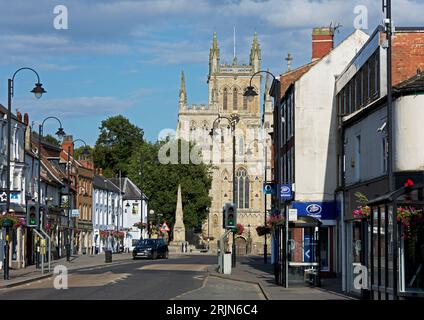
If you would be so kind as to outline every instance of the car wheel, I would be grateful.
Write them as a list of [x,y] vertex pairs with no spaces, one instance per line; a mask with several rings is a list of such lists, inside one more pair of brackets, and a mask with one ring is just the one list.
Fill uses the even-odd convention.
[[156,251],[152,253],[152,259],[155,260],[156,260],[158,255]]
[[166,251],[164,257],[166,259],[170,258],[169,257],[169,255],[168,251]]

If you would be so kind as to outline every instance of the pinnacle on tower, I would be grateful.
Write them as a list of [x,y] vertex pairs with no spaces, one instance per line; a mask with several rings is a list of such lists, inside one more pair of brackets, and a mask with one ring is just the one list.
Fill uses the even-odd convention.
[[260,69],[261,51],[259,42],[257,38],[257,33],[255,32],[254,34],[252,46],[250,56],[250,65],[254,67],[255,72],[259,71]]
[[216,72],[217,72],[219,67],[220,51],[218,45],[216,31],[215,33],[214,31],[213,36],[212,46],[210,50],[209,65],[209,76],[210,76]]
[[185,82],[184,71],[182,71],[181,74],[181,81],[179,95],[179,100],[181,104],[187,104],[187,98]]

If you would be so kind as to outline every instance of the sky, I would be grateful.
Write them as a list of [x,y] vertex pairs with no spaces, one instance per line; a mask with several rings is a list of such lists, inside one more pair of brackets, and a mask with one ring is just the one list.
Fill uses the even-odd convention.
[[[27,112],[35,128],[45,117],[54,116],[61,120],[66,133],[95,145],[101,121],[111,116],[121,114],[143,129],[148,140],[156,141],[161,130],[176,127],[178,111],[178,96],[181,70],[184,70],[189,103],[207,103],[207,78],[209,53],[213,31],[217,32],[222,61],[232,62],[233,50],[233,28],[236,28],[236,50],[239,63],[248,62],[253,33],[257,32],[262,51],[262,69],[269,68],[276,76],[287,70],[285,58],[289,52],[294,56],[293,68],[311,61],[311,28],[340,23],[341,27],[335,39],[336,45],[355,29],[354,20],[366,7],[368,26],[362,22],[363,30],[370,35],[383,18],[381,0],[124,0],[0,0],[0,103],[7,106],[7,81],[19,67],[30,67],[37,70],[47,93],[38,101],[29,93],[37,79],[30,71],[20,72],[15,79],[15,95],[13,101],[13,111]],[[395,26],[424,26],[424,0],[393,0],[393,17]],[[60,13],[54,10],[59,4],[67,7],[68,29],[55,29],[54,23]],[[54,120],[45,123],[44,133],[54,133],[58,127]]]

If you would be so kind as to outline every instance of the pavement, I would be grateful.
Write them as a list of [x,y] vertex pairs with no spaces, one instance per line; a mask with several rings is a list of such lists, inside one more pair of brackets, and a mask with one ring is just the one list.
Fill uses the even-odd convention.
[[259,286],[263,294],[267,300],[353,300],[353,298],[342,293],[339,279],[322,279],[322,283],[321,287],[312,287],[302,283],[289,283],[289,287],[285,288],[275,284],[275,281],[273,265],[269,263],[266,266],[263,261],[263,257],[253,256],[248,257],[237,257],[237,261],[236,268],[232,268],[231,275],[226,275],[216,272],[218,265],[212,265],[208,267],[208,273],[213,277],[217,277],[223,279],[238,281],[245,283],[255,284]]
[[237,256],[237,267],[232,269],[231,275],[224,275],[216,272],[218,255],[197,252],[187,253],[170,254],[169,259],[150,260],[146,259],[133,260],[131,254],[113,254],[113,263],[104,263],[104,254],[93,256],[86,255],[73,257],[69,263],[64,259],[57,260],[52,262],[52,269],[57,265],[62,265],[67,267],[69,275],[69,290],[59,290],[53,288],[55,280],[50,272],[42,276],[40,270],[32,266],[25,269],[11,270],[11,279],[7,281],[0,279],[0,300],[7,299],[41,299],[50,300],[85,299],[172,300],[346,300],[354,298],[345,295],[341,292],[339,279],[322,279],[322,286],[318,288],[308,286],[303,283],[289,284],[289,288],[284,288],[275,284],[273,266],[269,263],[264,265],[262,257],[254,256]]

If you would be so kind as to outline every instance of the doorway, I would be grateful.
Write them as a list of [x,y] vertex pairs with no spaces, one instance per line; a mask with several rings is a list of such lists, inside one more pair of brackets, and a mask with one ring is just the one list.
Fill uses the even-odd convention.
[[235,239],[236,247],[236,255],[246,255],[247,253],[247,240],[242,237],[238,237]]

